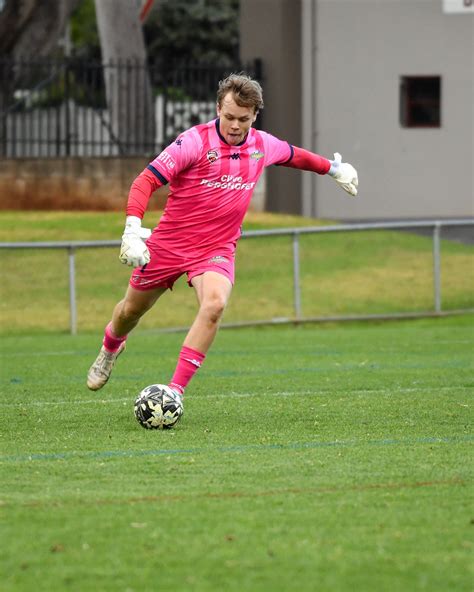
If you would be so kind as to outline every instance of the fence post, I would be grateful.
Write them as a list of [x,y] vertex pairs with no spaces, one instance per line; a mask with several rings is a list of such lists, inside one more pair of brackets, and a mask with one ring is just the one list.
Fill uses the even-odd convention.
[[297,319],[301,318],[301,302],[300,279],[300,270],[299,247],[299,234],[295,232],[293,235],[293,275],[294,297],[294,310],[295,318]]
[[69,294],[70,316],[70,331],[72,335],[76,335],[77,331],[77,314],[76,295],[75,272],[75,250],[72,246],[68,248],[69,264]]
[[70,157],[71,153],[71,116],[70,93],[71,95],[70,86],[70,61],[65,59],[64,68],[64,91],[65,119],[65,155]]
[[434,292],[434,305],[436,314],[441,312],[441,282],[440,259],[440,224],[436,223],[433,228],[433,270]]

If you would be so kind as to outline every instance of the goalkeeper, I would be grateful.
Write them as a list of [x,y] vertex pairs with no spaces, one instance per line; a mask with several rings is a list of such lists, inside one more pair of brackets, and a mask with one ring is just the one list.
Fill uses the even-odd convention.
[[[252,127],[259,111],[263,107],[262,90],[258,82],[243,74],[232,74],[219,83],[217,95],[217,118],[206,124],[198,125],[187,130],[153,160],[135,180],[130,189],[126,211],[126,221],[120,253],[121,262],[133,268],[128,288],[123,299],[115,306],[110,322],[106,326],[102,346],[98,356],[88,372],[87,387],[94,391],[103,387],[109,378],[117,358],[124,351],[127,337],[143,316],[182,274],[186,274],[188,283],[195,291],[199,305],[197,315],[185,338],[169,386],[181,396],[191,379],[202,364],[215,336],[234,284],[234,254],[241,231],[241,224],[249,206],[253,190],[264,168],[273,164],[305,170],[332,177],[351,197],[357,194],[358,176],[353,166],[343,161],[337,152],[331,160],[297,147]],[[170,191],[163,215],[152,232],[140,226],[151,195],[158,188],[169,183]]]

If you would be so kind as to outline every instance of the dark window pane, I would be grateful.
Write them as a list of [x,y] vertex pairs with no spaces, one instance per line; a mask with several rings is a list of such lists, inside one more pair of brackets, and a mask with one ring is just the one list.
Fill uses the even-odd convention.
[[410,97],[412,100],[440,97],[440,77],[429,78],[412,78],[408,80]]
[[400,89],[400,122],[403,127],[440,127],[441,123],[441,78],[438,76],[405,76],[401,78]]
[[437,104],[417,103],[413,103],[411,109],[411,118],[412,126],[416,125],[423,126],[435,126],[439,127],[440,122],[439,119],[439,107]]

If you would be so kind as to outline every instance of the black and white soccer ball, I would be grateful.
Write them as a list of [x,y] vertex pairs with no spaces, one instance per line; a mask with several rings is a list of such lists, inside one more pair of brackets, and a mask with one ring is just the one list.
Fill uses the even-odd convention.
[[173,391],[169,386],[160,384],[154,384],[148,386],[142,390],[135,401],[134,410],[135,416],[141,426],[147,429],[169,429],[175,426],[178,422],[183,414],[183,405],[181,396]]

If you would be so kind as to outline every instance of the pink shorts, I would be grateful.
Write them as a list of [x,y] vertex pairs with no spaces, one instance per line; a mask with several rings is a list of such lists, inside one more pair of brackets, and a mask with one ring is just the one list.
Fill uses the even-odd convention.
[[208,271],[213,271],[222,274],[234,284],[234,253],[225,249],[216,253],[212,253],[203,258],[198,257],[194,259],[171,256],[168,252],[150,248],[151,259],[149,263],[140,268],[133,269],[129,284],[135,289],[143,291],[159,288],[171,289],[178,278],[186,272],[188,283],[191,287],[191,279]]

